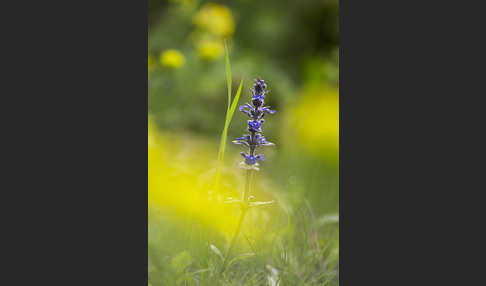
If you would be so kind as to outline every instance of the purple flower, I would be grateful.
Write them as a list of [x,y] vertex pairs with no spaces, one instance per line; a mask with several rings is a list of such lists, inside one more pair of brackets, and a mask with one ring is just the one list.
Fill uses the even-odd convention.
[[251,138],[250,135],[245,135],[245,136],[235,139],[237,140],[231,141],[235,144],[241,144],[246,146],[249,147],[250,139]]
[[264,92],[264,90],[267,86],[265,82],[263,82],[265,81],[259,78],[258,77],[255,81],[255,83],[254,88],[256,92],[260,93]]
[[252,106],[248,104],[246,104],[239,107],[240,112],[242,112],[246,114],[250,117],[251,117],[251,114]]
[[263,113],[268,113],[273,114],[277,111],[273,110],[272,110],[268,107],[264,107],[261,109]]
[[248,165],[252,165],[256,164],[258,160],[264,161],[264,156],[261,154],[255,155],[256,148],[262,146],[273,146],[274,144],[266,140],[260,133],[262,132],[261,127],[264,121],[263,118],[266,113],[272,114],[276,113],[267,106],[263,107],[265,94],[266,95],[270,92],[266,90],[267,86],[264,80],[257,78],[254,85],[250,90],[252,95],[251,104],[245,104],[240,107],[240,111],[251,117],[248,121],[248,134],[233,141],[233,143],[243,145],[249,148],[249,153],[242,152],[241,155],[245,158],[244,162]]
[[267,86],[263,79],[257,78],[255,81],[254,87],[252,90],[250,87],[250,92],[252,93],[253,99],[252,97],[252,102],[255,107],[263,106],[264,96],[270,92],[268,91],[264,91]]
[[245,163],[248,165],[252,165],[256,164],[258,160],[264,161],[264,156],[260,154],[255,156],[253,155],[248,155],[244,152],[239,153],[245,158]]
[[248,120],[249,130],[253,129],[253,130],[257,132],[260,131],[260,128],[264,121],[263,119],[259,121]]
[[256,138],[255,136],[257,146],[272,146],[275,144],[273,143],[269,142],[262,136],[258,134],[256,134]]

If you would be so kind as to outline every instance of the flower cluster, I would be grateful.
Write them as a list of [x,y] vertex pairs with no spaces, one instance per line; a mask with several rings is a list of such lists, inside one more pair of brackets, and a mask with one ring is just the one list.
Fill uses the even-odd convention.
[[255,153],[257,147],[264,146],[271,146],[275,144],[267,141],[262,134],[262,125],[264,121],[263,117],[267,113],[272,114],[276,112],[268,107],[264,106],[264,96],[270,92],[265,90],[267,86],[263,79],[257,78],[255,81],[254,88],[249,88],[252,95],[251,104],[247,104],[240,106],[240,111],[246,114],[251,118],[248,121],[248,134],[236,139],[233,143],[243,145],[249,148],[248,153],[242,152],[241,153],[245,160],[244,163],[249,166],[258,166],[257,160],[264,161],[264,155]]

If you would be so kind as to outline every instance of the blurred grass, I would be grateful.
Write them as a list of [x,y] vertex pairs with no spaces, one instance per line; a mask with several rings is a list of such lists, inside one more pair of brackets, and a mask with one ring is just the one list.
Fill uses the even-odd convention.
[[[338,2],[306,0],[295,2],[239,0],[229,2],[188,0],[159,1],[149,0],[149,178],[149,285],[338,285],[339,222],[338,113],[339,107]],[[232,102],[244,104],[250,97],[248,90],[253,78],[259,76],[266,80],[271,91],[264,102],[278,112],[265,120],[264,135],[277,146],[263,150],[266,158],[256,176],[252,193],[259,201],[276,200],[277,204],[252,210],[246,219],[231,262],[222,278],[216,275],[222,265],[221,253],[225,253],[239,214],[239,207],[212,199],[208,192],[214,187],[217,171],[221,171],[219,194],[221,198],[239,197],[243,187],[243,172],[239,167],[241,147],[222,142],[222,138],[240,137],[245,131],[246,118],[238,113],[232,119],[231,95],[240,91]],[[227,39],[231,54],[231,68],[225,58],[223,37]],[[223,157],[217,146],[226,148]],[[224,159],[224,169],[220,167]]]

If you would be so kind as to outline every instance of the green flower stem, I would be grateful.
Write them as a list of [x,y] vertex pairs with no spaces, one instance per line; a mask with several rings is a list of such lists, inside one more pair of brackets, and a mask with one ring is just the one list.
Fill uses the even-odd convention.
[[243,195],[242,202],[243,200],[244,207],[248,208],[248,198],[250,190],[250,188],[252,180],[252,169],[248,169],[246,173],[245,189]]
[[248,168],[246,176],[245,188],[243,194],[243,200],[241,206],[241,212],[237,226],[236,230],[233,236],[229,247],[225,255],[223,265],[221,269],[221,274],[224,272],[226,267],[228,263],[230,254],[236,243],[237,238],[241,230],[242,225],[247,212],[249,208],[248,197],[250,191],[250,187],[252,179],[252,170]]

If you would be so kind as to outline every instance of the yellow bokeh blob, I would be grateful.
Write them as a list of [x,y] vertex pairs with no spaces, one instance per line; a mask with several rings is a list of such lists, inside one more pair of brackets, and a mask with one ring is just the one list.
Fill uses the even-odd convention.
[[163,52],[160,57],[160,62],[162,66],[175,69],[182,67],[185,63],[185,58],[183,54],[177,50],[171,49],[170,49]]
[[305,88],[300,96],[300,100],[295,104],[295,108],[291,111],[292,125],[293,129],[297,132],[297,137],[299,142],[311,151],[323,155],[333,161],[338,160],[339,152],[339,92],[337,88],[324,85],[313,85]]
[[151,120],[149,120],[148,137],[148,198],[149,208],[160,208],[169,210],[175,214],[188,215],[199,221],[204,225],[228,234],[235,230],[237,218],[232,206],[215,200],[211,200],[209,196],[209,190],[201,179],[201,170],[207,170],[212,159],[210,155],[214,153],[197,144],[188,149],[184,146],[180,147],[182,143],[172,137],[164,135],[157,130]]
[[224,47],[221,41],[207,40],[203,40],[197,44],[198,54],[201,58],[209,61],[213,61],[218,59],[222,57],[224,53]]
[[200,29],[221,37],[226,37],[232,35],[234,31],[234,20],[230,9],[225,6],[217,4],[211,3],[206,3],[196,14],[193,18],[194,25]]

